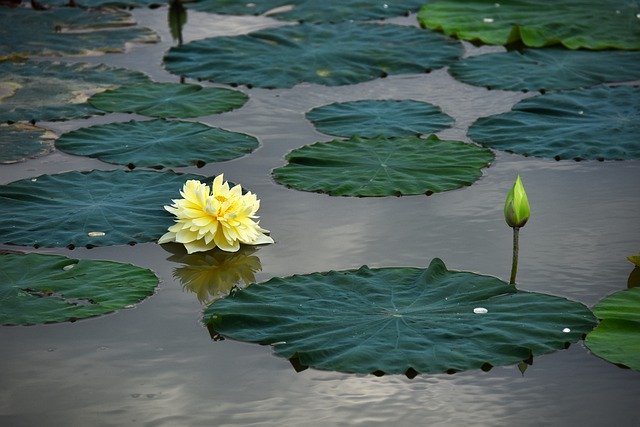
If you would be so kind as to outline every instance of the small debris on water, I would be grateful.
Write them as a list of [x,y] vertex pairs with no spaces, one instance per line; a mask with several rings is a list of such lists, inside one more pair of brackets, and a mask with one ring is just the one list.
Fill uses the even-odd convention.
[[474,308],[473,311],[476,314],[484,314],[488,313],[488,310],[486,308],[480,307],[476,307],[478,308]]
[[571,332],[571,329],[569,328],[565,328],[561,331],[564,333],[568,333]]
[[87,233],[87,235],[90,237],[100,237],[105,236],[106,233],[105,232],[97,231],[92,231]]
[[65,271],[71,270],[71,269],[75,267],[75,264],[70,264],[63,267],[64,272]]
[[493,23],[494,21],[494,19],[492,18],[484,18],[483,21],[485,23]]

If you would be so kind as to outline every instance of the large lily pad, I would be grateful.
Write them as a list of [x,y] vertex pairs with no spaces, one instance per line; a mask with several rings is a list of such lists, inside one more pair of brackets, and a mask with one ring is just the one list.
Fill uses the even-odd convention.
[[592,159],[607,160],[640,158],[640,140],[638,136],[640,129],[640,87],[621,86],[619,87],[601,87],[556,93],[550,93],[526,99],[516,104],[510,112],[478,119],[470,128],[468,134],[471,139],[486,146],[519,154],[558,159]]
[[491,151],[477,146],[456,141],[445,141],[431,135],[428,139],[409,137],[388,139],[382,137],[367,139],[355,137],[345,141],[337,140],[326,143],[317,143],[294,150],[287,155],[288,165],[273,170],[273,176],[278,183],[300,190],[326,193],[336,196],[380,196],[430,194],[454,189],[470,185],[480,177],[482,168],[487,167],[495,156]]
[[441,259],[434,259],[428,269],[408,268],[390,268],[335,271],[273,279],[232,293],[229,297],[215,302],[205,310],[204,319],[213,333],[237,340],[273,345],[277,355],[295,360],[301,365],[330,370],[363,373],[411,373],[452,372],[515,363],[531,357],[561,349],[568,343],[577,341],[595,325],[595,320],[588,308],[579,303],[555,296],[521,291],[496,278],[467,272],[448,271]]
[[164,59],[165,67],[174,74],[229,84],[241,84],[272,88],[288,88],[302,82],[308,82],[332,86],[351,84],[370,80],[392,74],[420,73],[445,66],[454,61],[461,55],[462,49],[460,43],[436,33],[427,32],[415,27],[352,22],[335,24],[306,24],[268,29],[234,37],[218,37],[194,41],[185,45],[171,48]]
[[437,107],[429,103],[411,100],[364,100],[340,103],[335,103],[312,109],[305,115],[321,133],[347,137],[355,135],[366,138],[380,136],[388,137],[411,136],[434,133],[453,125],[454,119],[444,113]]
[[168,121],[164,119],[146,121],[131,121],[124,123],[113,123],[82,128],[63,134],[56,142],[56,146],[59,150],[72,154],[92,157],[111,163],[127,165],[131,168],[136,167],[171,167],[195,165],[200,166],[210,162],[219,162],[237,158],[254,150],[259,144],[257,139],[248,135],[208,126],[200,123],[181,121]]
[[405,15],[416,11],[424,4],[424,0],[389,0],[382,2],[373,2],[369,0],[325,0],[321,1],[315,0],[264,0],[257,2],[251,2],[235,0],[199,0],[188,4],[189,8],[197,10],[221,14],[242,15],[258,15],[265,14],[275,18],[290,20],[298,20],[308,22],[336,22],[348,20],[367,20],[382,19],[400,15]]
[[601,321],[597,327],[586,336],[585,344],[594,354],[610,362],[640,371],[640,288],[633,288],[620,291],[606,297],[594,307],[594,313]]
[[203,180],[203,176],[170,172],[134,171],[115,171],[70,172],[16,181],[0,187],[0,242],[14,245],[58,247],[69,246],[104,246],[156,241],[173,222],[173,217],[162,208],[179,195],[179,190],[187,179]]
[[248,100],[248,96],[239,91],[221,88],[204,88],[200,85],[165,83],[148,83],[132,86],[124,86],[96,94],[89,99],[89,103],[95,107],[110,112],[136,113],[147,116],[169,118],[189,118],[221,113],[241,107]]
[[0,125],[0,164],[5,163],[14,163],[49,153],[53,147],[54,134],[42,128],[26,124],[18,124]]
[[36,10],[21,8],[12,9],[3,8],[0,17],[0,39],[4,40],[0,47],[0,60],[10,58],[40,55],[86,55],[101,52],[119,52],[124,51],[126,43],[156,43],[160,38],[148,28],[135,27],[130,15],[124,11],[74,8],[65,7],[46,10]]
[[418,14],[418,19],[422,26],[462,39],[500,45],[521,42],[526,46],[537,47],[560,44],[572,49],[584,48],[597,50],[610,48],[619,49],[636,50],[640,49],[640,26],[638,20],[640,5],[637,1],[617,0],[530,0],[497,2],[493,0],[433,0],[423,6]]
[[67,64],[44,61],[38,62],[33,61],[17,62],[5,61],[0,63],[0,121],[5,122],[30,121],[53,121],[87,117],[105,113],[88,104],[86,100],[95,93],[124,84],[149,82],[149,78],[142,73],[103,65],[94,65],[79,63]]
[[640,80],[640,52],[624,51],[590,51],[580,50],[574,51],[563,49],[549,48],[547,49],[528,49],[521,51],[500,52],[474,56],[463,59],[451,65],[448,71],[456,79],[469,84],[495,89],[527,91],[532,90],[562,90],[593,86],[602,83]]
[[128,307],[152,295],[159,279],[149,270],[131,265],[107,261],[79,260],[53,255],[4,253],[0,255],[0,324],[7,325],[47,323],[69,321],[103,314]]

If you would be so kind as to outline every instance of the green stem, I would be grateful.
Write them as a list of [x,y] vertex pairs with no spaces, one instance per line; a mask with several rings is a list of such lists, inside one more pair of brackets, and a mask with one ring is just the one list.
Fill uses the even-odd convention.
[[511,273],[510,280],[509,284],[516,285],[516,278],[518,262],[519,246],[519,227],[513,227],[513,253]]

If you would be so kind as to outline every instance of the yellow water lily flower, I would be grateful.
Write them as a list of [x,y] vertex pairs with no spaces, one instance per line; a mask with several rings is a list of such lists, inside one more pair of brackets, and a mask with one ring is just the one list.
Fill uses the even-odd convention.
[[518,228],[524,226],[529,218],[530,214],[530,208],[527,196],[520,176],[518,175],[512,188],[507,197],[504,208],[504,214],[507,224],[511,227]]
[[184,185],[180,193],[183,199],[173,199],[173,205],[163,207],[169,212],[176,216],[176,222],[157,242],[161,244],[175,241],[183,244],[189,254],[196,252],[207,251],[216,247],[228,252],[237,252],[241,243],[252,245],[274,243],[273,239],[267,235],[269,231],[260,227],[255,214],[259,208],[260,202],[255,195],[249,192],[243,195],[241,185],[236,185],[232,189],[220,174],[216,177],[211,188],[197,180],[188,180]]

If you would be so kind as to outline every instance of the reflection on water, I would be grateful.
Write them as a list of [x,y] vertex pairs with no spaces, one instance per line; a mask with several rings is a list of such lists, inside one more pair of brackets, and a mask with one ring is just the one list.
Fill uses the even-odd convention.
[[242,245],[238,252],[232,253],[226,252],[216,248],[210,251],[187,254],[183,246],[178,244],[167,244],[162,247],[173,253],[167,260],[183,264],[173,270],[173,275],[182,285],[184,289],[195,294],[201,303],[208,304],[219,298],[227,295],[235,287],[243,287],[255,282],[255,273],[262,270],[260,259],[254,254],[258,249],[253,246]]

